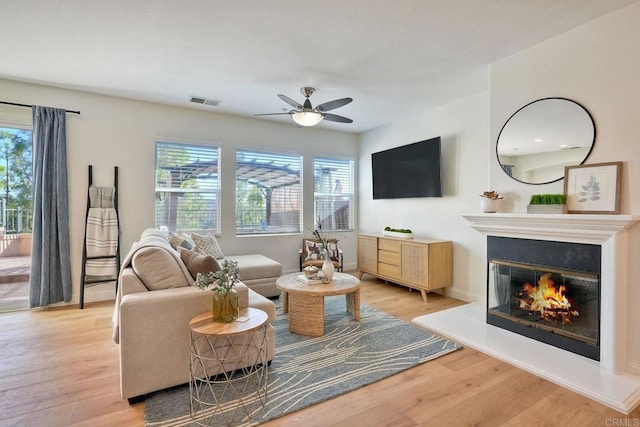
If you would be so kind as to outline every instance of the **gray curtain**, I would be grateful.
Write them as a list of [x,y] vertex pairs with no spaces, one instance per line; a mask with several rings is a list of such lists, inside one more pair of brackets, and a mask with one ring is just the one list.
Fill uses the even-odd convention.
[[66,148],[66,133],[65,110],[46,107],[33,106],[33,150],[34,154],[33,193],[33,201],[34,207],[33,218],[32,254],[30,280],[30,307],[43,307],[61,301],[70,302],[72,289],[70,263]]

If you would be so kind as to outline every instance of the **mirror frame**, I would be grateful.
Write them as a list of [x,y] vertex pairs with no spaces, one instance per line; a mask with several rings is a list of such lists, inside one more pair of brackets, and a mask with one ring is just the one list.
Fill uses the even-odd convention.
[[591,123],[593,130],[593,137],[589,151],[578,165],[582,165],[587,160],[593,149],[596,139],[596,127],[593,118],[587,109],[582,105],[574,100],[562,97],[548,97],[544,98],[541,98],[528,103],[517,110],[506,120],[501,129],[496,140],[496,158],[503,173],[518,182],[530,185],[544,185],[559,181],[564,179],[564,170],[561,176],[556,179],[544,182],[536,183],[523,181],[509,174],[505,171],[498,152],[498,148],[500,141],[500,137],[506,127],[513,118],[524,109],[535,103],[550,100],[561,100],[571,102],[580,108],[585,112]]

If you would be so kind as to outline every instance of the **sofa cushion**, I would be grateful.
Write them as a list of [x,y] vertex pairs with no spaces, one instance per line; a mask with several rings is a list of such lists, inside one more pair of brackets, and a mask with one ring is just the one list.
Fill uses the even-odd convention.
[[196,245],[204,254],[212,256],[217,259],[221,259],[225,257],[218,242],[215,236],[211,233],[207,233],[206,235],[202,235],[194,233],[192,233],[191,236]]
[[220,270],[221,268],[218,262],[214,257],[194,252],[186,249],[182,247],[178,247],[178,251],[182,260],[186,266],[194,281],[197,277],[197,273],[215,272]]
[[138,248],[133,255],[131,259],[131,266],[136,274],[149,290],[156,290],[189,286],[191,281],[186,277],[185,272],[186,268],[175,251],[171,248],[150,245]]
[[249,255],[235,255],[226,257],[225,259],[237,262],[240,269],[240,276],[242,281],[272,277],[279,277],[282,273],[282,265],[279,263],[261,254],[251,254]]

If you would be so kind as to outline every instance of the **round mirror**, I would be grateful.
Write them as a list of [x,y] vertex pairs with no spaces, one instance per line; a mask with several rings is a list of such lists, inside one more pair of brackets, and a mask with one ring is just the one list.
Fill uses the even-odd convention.
[[543,98],[530,103],[518,110],[506,121],[499,134],[496,147],[498,160],[504,172],[515,180],[529,184],[547,184],[564,178],[564,166],[581,165],[591,152],[595,139],[595,125],[591,116],[585,108],[572,100],[561,98]]

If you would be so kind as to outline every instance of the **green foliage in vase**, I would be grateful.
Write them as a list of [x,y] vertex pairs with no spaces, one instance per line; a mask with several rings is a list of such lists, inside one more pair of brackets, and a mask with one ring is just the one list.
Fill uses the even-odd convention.
[[566,204],[567,196],[564,194],[536,194],[531,197],[529,205],[539,205],[560,204]]
[[202,290],[206,289],[212,284],[211,290],[215,292],[227,292],[233,288],[234,285],[240,281],[240,277],[238,263],[228,260],[224,260],[221,266],[221,270],[214,272],[198,273],[194,285],[195,286]]

